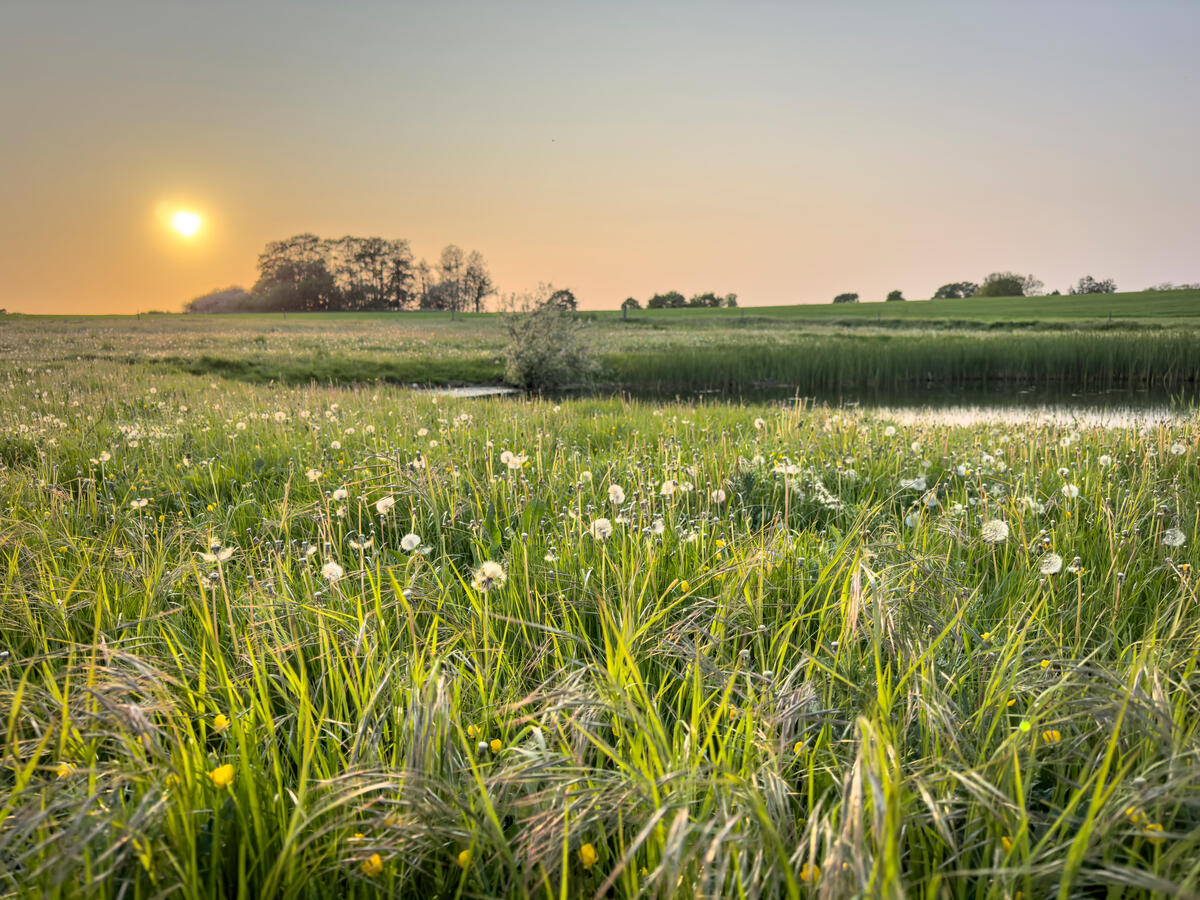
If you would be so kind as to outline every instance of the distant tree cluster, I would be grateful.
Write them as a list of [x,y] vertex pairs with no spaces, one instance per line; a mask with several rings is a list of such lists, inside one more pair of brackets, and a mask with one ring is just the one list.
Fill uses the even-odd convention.
[[1116,282],[1112,279],[1096,280],[1090,274],[1080,278],[1076,285],[1072,286],[1069,290],[1069,294],[1075,295],[1096,294],[1107,294],[1116,293]]
[[1162,292],[1186,290],[1200,290],[1200,283],[1183,283],[1177,284],[1169,282],[1163,282],[1144,289],[1148,292]]
[[468,254],[454,244],[446,246],[435,266],[423,260],[416,262],[407,241],[348,236],[326,240],[312,234],[302,234],[268,244],[258,258],[259,278],[250,291],[232,287],[191,300],[185,307],[186,312],[297,311],[335,310],[346,311],[425,309],[479,312],[496,289],[482,256],[474,251]]
[[835,296],[833,300],[834,304],[843,303],[855,303],[859,302],[859,293],[842,293]]
[[962,299],[969,298],[975,295],[979,289],[979,285],[973,282],[967,281],[953,282],[945,284],[938,288],[934,294],[932,299]]
[[246,311],[254,308],[252,295],[243,288],[236,286],[232,286],[228,288],[216,290],[192,300],[185,305],[185,312],[200,313],[221,313]]
[[[694,294],[690,299],[685,299],[684,295],[676,290],[653,295],[646,303],[646,309],[683,308],[737,308],[737,293],[730,293],[722,296],[711,292]],[[636,309],[640,308],[638,301],[632,297],[626,299],[622,305],[622,309]]]

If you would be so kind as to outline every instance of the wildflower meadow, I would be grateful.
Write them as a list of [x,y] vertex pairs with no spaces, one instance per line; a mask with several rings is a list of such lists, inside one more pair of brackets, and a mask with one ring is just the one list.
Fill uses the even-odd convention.
[[1193,411],[1109,424],[1063,416],[965,424],[800,403],[746,405],[610,398],[455,399],[381,385],[338,388],[252,384],[74,357],[58,366],[11,366],[0,387],[0,894],[23,897],[875,897],[879,898],[1200,897],[1200,621],[1196,592],[1200,514],[1199,421]]

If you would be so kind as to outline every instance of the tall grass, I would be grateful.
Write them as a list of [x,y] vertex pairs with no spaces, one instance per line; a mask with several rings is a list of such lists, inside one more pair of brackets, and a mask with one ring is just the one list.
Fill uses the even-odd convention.
[[606,359],[615,381],[631,389],[672,391],[713,389],[728,391],[749,390],[760,386],[783,385],[807,392],[856,387],[917,387],[928,384],[951,387],[1022,383],[1093,389],[1149,387],[1170,388],[1193,384],[1200,378],[1200,343],[1191,332],[1132,333],[1076,331],[1063,333],[818,335],[770,343],[731,340],[699,346],[669,347],[657,352],[613,353]]
[[[9,502],[0,516],[0,723],[0,883],[14,896],[569,896],[1191,897],[1200,892],[1200,634],[1194,573],[1200,506],[1195,415],[1138,430],[1039,423],[963,428],[898,424],[865,412],[584,401],[445,401],[391,389],[270,388],[82,362],[51,374],[13,371],[0,391],[0,479]],[[474,573],[489,560],[508,576],[482,591]],[[1003,542],[985,542],[993,518],[1009,526]]]

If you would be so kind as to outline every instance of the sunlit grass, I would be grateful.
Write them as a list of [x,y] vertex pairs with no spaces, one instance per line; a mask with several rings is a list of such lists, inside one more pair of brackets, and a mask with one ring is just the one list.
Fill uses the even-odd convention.
[[1142,427],[1104,428],[1059,421],[951,426],[845,410],[586,401],[443,400],[383,386],[343,390],[258,386],[88,361],[12,370],[0,388],[1,721],[0,878],[6,890],[26,896],[367,896],[379,889],[420,896],[951,896],[1188,896],[1200,890],[1200,622],[1195,591],[1200,498],[1195,414]]

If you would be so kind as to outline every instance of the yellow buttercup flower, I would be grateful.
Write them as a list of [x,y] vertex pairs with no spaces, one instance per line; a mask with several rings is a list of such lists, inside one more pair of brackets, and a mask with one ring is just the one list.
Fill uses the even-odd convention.
[[75,774],[75,767],[71,764],[69,762],[63,761],[56,768],[56,774],[59,779],[65,779],[70,777]]
[[1014,845],[1011,839],[1007,836],[1001,836],[1001,844],[1006,853],[1011,853]]
[[804,741],[797,741],[793,748],[793,752],[797,755],[802,753],[804,749]]
[[230,719],[223,714],[217,714],[213,720],[213,725],[214,733],[219,734],[228,728],[230,724]]
[[1050,661],[1047,659],[1043,659],[1040,663],[1040,668],[1045,669],[1050,666]]
[[598,855],[596,850],[591,843],[584,843],[579,851],[579,858],[585,869],[590,869],[598,860]]
[[213,785],[218,788],[225,788],[232,784],[234,777],[234,768],[232,764],[225,764],[213,770],[208,774]]
[[495,738],[490,741],[489,745],[491,752],[495,753],[499,753],[503,746],[502,742],[498,739]]
[[477,738],[481,732],[480,728],[474,724],[469,724],[466,730],[467,736],[472,739]]
[[815,885],[820,876],[820,870],[818,865],[809,863],[805,863],[802,868],[800,874],[801,881],[809,885]]
[[379,853],[375,853],[362,862],[362,871],[368,877],[373,877],[381,873],[383,869],[383,862]]
[[1154,844],[1162,844],[1166,839],[1163,835],[1164,829],[1161,824],[1153,823],[1149,823],[1145,825],[1145,830],[1153,834],[1147,839]]
[[683,580],[679,583],[679,587],[682,593],[688,593],[690,590],[690,585],[687,580]]
[[1047,743],[1056,743],[1062,740],[1061,732],[1057,729],[1047,729],[1042,732],[1042,739]]
[[471,849],[464,849],[457,854],[456,861],[460,868],[464,869],[468,868],[471,863],[473,855]]

